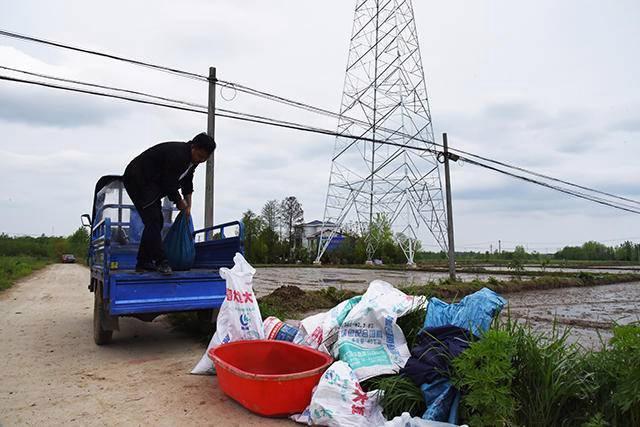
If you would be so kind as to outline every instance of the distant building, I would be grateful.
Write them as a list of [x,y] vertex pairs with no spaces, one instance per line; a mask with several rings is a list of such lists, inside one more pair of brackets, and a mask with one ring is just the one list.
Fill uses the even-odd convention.
[[[301,225],[297,227],[301,240],[302,247],[309,249],[310,248],[315,249],[322,233],[325,232],[324,239],[328,238],[328,233],[336,228],[335,224],[330,222],[323,224],[323,221],[315,220]],[[334,235],[332,242],[332,246],[336,246],[343,240],[344,236],[339,232]]]

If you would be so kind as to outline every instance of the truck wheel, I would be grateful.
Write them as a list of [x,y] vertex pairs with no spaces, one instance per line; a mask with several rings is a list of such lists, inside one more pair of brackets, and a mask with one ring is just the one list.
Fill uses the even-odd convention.
[[94,295],[93,331],[94,339],[95,344],[100,345],[108,344],[112,340],[113,330],[105,330],[104,327],[103,321],[107,314],[105,310],[102,293],[102,285],[95,286]]

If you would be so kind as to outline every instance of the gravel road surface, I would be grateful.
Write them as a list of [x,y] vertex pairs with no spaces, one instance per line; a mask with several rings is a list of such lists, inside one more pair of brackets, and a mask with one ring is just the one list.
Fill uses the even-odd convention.
[[194,425],[243,426],[296,425],[292,421],[268,419],[253,415],[224,395],[219,388],[215,377],[190,375],[189,372],[202,355],[204,348],[193,339],[172,331],[166,321],[161,318],[149,323],[127,318],[120,320],[121,331],[114,334],[114,341],[107,346],[98,347],[93,343],[92,328],[93,294],[88,291],[89,270],[81,265],[56,264],[43,269],[0,294],[0,425],[4,427],[30,425],[46,426],[57,425],[132,425],[179,426]]

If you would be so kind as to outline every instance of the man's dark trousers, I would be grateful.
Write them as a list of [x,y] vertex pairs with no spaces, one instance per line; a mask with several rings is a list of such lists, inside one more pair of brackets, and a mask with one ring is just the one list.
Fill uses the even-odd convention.
[[163,248],[161,233],[164,221],[162,213],[160,198],[146,207],[137,209],[144,225],[144,229],[141,238],[137,259],[139,265],[153,261],[161,262],[166,259]]

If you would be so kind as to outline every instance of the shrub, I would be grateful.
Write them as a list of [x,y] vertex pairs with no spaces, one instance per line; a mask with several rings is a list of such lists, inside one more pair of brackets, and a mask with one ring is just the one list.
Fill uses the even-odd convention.
[[515,351],[515,339],[505,330],[489,330],[481,340],[472,343],[470,347],[458,357],[452,361],[453,371],[452,379],[455,386],[463,392],[462,405],[462,415],[469,424],[475,426],[500,426],[513,424],[515,416],[516,404],[511,388],[515,372],[512,362]]

